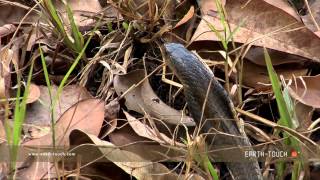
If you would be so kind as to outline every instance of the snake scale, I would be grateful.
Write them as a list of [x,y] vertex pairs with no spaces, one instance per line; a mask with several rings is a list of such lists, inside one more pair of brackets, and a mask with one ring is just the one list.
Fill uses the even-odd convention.
[[[183,45],[175,43],[165,43],[164,46],[167,54],[166,63],[183,85],[185,98],[190,112],[199,127],[201,125],[201,132],[210,134],[206,136],[206,141],[207,145],[212,145],[212,147],[236,147],[240,152],[245,147],[251,150],[252,148],[251,143],[243,131],[241,131],[239,126],[232,111],[233,105],[225,90],[215,78],[211,70],[204,65],[195,55],[186,49]],[[237,180],[258,180],[263,179],[257,159],[254,158],[253,160],[240,162],[229,161],[225,163],[233,178]],[[209,133],[207,132],[216,132],[215,129],[220,130],[225,134]],[[229,133],[231,136],[224,135]]]

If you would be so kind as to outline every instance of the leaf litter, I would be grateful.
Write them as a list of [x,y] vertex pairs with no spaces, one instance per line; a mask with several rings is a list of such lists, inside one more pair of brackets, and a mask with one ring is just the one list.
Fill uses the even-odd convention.
[[[36,179],[58,177],[94,178],[94,174],[113,179],[129,178],[146,179],[206,179],[212,176],[206,167],[202,167],[196,158],[190,160],[186,155],[199,137],[193,134],[195,125],[183,96],[181,86],[174,73],[165,68],[163,53],[161,49],[162,42],[179,42],[195,52],[209,67],[228,91],[228,86],[232,87],[230,93],[240,113],[250,117],[244,118],[244,126],[248,136],[253,140],[254,146],[261,146],[286,141],[280,136],[276,136],[272,132],[279,127],[274,123],[280,118],[277,108],[264,58],[263,47],[267,47],[276,73],[282,78],[282,89],[288,91],[286,102],[293,102],[288,105],[296,116],[291,116],[298,125],[298,129],[289,129],[293,136],[309,145],[319,143],[319,88],[317,84],[319,75],[319,32],[317,28],[319,3],[310,1],[306,14],[302,15],[300,10],[308,6],[294,7],[285,1],[259,0],[219,0],[220,7],[215,1],[204,0],[200,1],[167,1],[145,0],[121,1],[112,0],[100,4],[99,0],[89,1],[66,1],[45,0],[46,6],[40,6],[33,2],[20,1],[12,2],[2,0],[0,30],[1,45],[0,84],[0,148],[6,145],[14,117],[15,100],[23,98],[18,96],[18,82],[22,82],[22,93],[29,86],[29,93],[26,97],[26,115],[21,124],[23,132],[21,153],[27,147],[39,148],[46,146],[66,147],[69,152],[76,152],[84,158],[81,163],[73,159],[53,158],[45,162],[37,161],[37,157],[22,156],[18,166],[23,168],[16,171],[18,177],[26,177]],[[308,179],[317,175],[318,161],[313,161],[299,171],[301,177]],[[280,172],[273,168],[273,158],[263,165],[265,179],[278,177]],[[218,163],[211,167],[222,177],[231,177],[227,169]],[[79,63],[73,65],[83,45],[90,38],[92,38]],[[6,162],[0,164],[0,178],[10,176]],[[285,158],[287,165],[283,175],[292,175],[291,158]],[[31,63],[35,63],[35,68],[30,85],[26,81]],[[41,46],[45,59],[42,63],[38,47]],[[221,36],[225,38],[227,46],[221,46]],[[58,15],[47,5],[51,2]],[[312,158],[305,149],[305,158]],[[21,21],[28,9],[32,11]],[[66,84],[62,89],[59,85],[62,81]],[[260,119],[259,123],[254,123],[251,119]],[[65,75],[69,73],[69,78],[65,82]],[[281,126],[280,130],[289,130]],[[93,158],[100,158],[97,162]]]

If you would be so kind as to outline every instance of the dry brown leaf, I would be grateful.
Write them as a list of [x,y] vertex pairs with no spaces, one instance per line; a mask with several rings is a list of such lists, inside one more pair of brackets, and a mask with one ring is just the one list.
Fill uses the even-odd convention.
[[159,163],[152,162],[147,160],[143,157],[129,151],[122,150],[113,144],[107,141],[102,140],[93,135],[87,134],[79,130],[74,130],[71,135],[79,138],[84,140],[84,144],[90,142],[96,145],[100,152],[104,154],[104,158],[108,159],[122,169],[127,173],[133,176],[138,179],[160,179],[176,179],[180,177],[168,169],[163,165]]
[[[81,0],[83,1],[75,0],[68,0],[67,2],[71,9],[72,9],[74,18],[77,25],[80,26],[85,26],[92,25],[95,21],[96,20],[86,17],[87,16],[96,16],[97,14],[98,13],[102,11],[102,8],[98,0]],[[55,1],[57,10],[62,14],[66,22],[68,22],[68,19],[64,3],[60,1]]]
[[[98,99],[91,99],[83,100],[77,103],[68,109],[60,118],[57,122],[55,126],[55,140],[57,147],[69,147],[69,138],[70,132],[74,129],[79,129],[85,132],[92,133],[90,134],[98,135],[100,131],[103,122],[104,116],[104,102]],[[49,159],[45,162],[43,159],[39,162],[35,160],[31,160],[30,164],[28,168],[18,174],[21,177],[42,177],[48,173],[48,170],[53,166]],[[34,147],[43,146],[48,147],[52,146],[52,131],[46,135],[23,143],[23,147]],[[49,172],[51,177],[55,174],[51,169]],[[36,167],[38,162],[41,167]],[[29,161],[26,158],[24,162]],[[26,154],[25,157],[29,157]],[[52,158],[48,156],[47,158]]]
[[297,119],[299,123],[299,125],[297,129],[299,131],[307,131],[309,127],[312,123],[312,117],[314,110],[314,108],[306,105],[299,102],[296,102],[294,108],[295,113],[297,117]]
[[[307,15],[301,17],[302,20],[307,27],[311,30],[315,32],[320,30],[319,28],[320,24],[320,1],[314,1],[313,3],[309,4],[310,8],[312,14],[308,11]],[[312,15],[315,21],[315,23],[312,19],[311,15]]]
[[16,175],[17,179],[50,179],[47,177],[49,177],[53,179],[58,179],[53,163],[49,162],[36,161],[36,162],[31,163],[26,169],[25,167],[18,171]]
[[[238,30],[233,36],[233,41],[241,43],[252,43],[254,45],[263,47],[264,46],[268,48],[284,52],[301,56],[318,61],[320,61],[320,44],[319,37],[309,30],[303,27],[304,25],[286,12],[270,4],[260,0],[253,0],[249,1],[245,0],[240,0],[236,1],[232,0],[227,0],[226,3],[225,8],[228,14],[228,24],[230,24],[231,32],[235,29],[243,22],[242,26]],[[209,15],[203,17],[203,19],[200,23],[193,37],[193,41],[205,41],[209,40],[214,41],[220,41],[217,37],[214,32],[212,32],[208,26],[207,22],[211,23],[218,30],[222,30],[223,27],[218,16],[207,16]],[[243,7],[246,3],[248,4],[244,7]]]
[[[167,123],[174,124],[178,124],[182,123],[189,126],[193,126],[195,124],[192,118],[184,115],[180,112],[174,109],[167,105],[162,101],[160,99],[154,92],[151,87],[147,79],[144,82],[135,88],[130,90],[125,96],[126,102],[126,107],[131,110],[144,114],[146,113],[151,115],[151,116],[161,120]],[[131,87],[143,80],[145,76],[143,70],[137,70],[129,73],[125,75],[119,75],[115,76],[114,81],[114,87],[116,92],[119,96],[125,92]]]
[[[204,15],[213,14],[217,12],[218,12],[218,11],[215,0],[202,0],[200,1],[200,5],[201,13]],[[226,0],[218,0],[222,6],[225,6],[226,2]]]
[[106,126],[107,126],[105,130],[100,130],[104,133],[101,136],[102,140],[103,139],[108,135],[114,131],[117,127],[117,122],[118,114],[120,110],[120,105],[118,101],[114,100],[105,106],[105,118]]
[[292,97],[302,103],[311,107],[316,108],[320,108],[320,75],[316,75],[318,76],[305,76],[294,78],[292,84],[290,85],[289,92]]
[[18,58],[14,56],[16,55],[12,49],[4,48],[2,48],[0,51],[0,57],[1,61],[0,66],[0,99],[5,99],[10,97],[9,90],[11,86],[11,75],[10,66],[14,58]]
[[0,120],[0,144],[6,141],[6,133],[5,128],[3,124],[2,120]]
[[[268,52],[272,61],[272,65],[274,66],[286,64],[299,64],[304,65],[302,64],[308,61],[308,59],[298,56],[286,53],[283,52],[270,49],[269,48]],[[259,47],[251,47],[249,51],[247,52],[245,57],[252,62],[258,65],[265,66],[266,66],[266,64],[264,58],[264,53],[263,48]]]
[[[27,124],[24,129],[25,133],[29,133],[31,136],[40,137],[37,135],[42,135],[49,132],[45,130],[51,127],[51,120],[50,101],[51,103],[49,92],[47,86],[39,86],[40,92],[40,97],[38,101],[30,105],[27,109],[25,123]],[[71,85],[65,87],[61,93],[60,98],[55,108],[54,113],[54,121],[58,120],[63,113],[69,108],[80,100],[87,99],[92,97],[86,89],[80,86],[76,85]],[[53,98],[57,95],[57,86],[53,85],[51,90]],[[27,126],[31,124],[33,126]]]
[[4,180],[8,178],[9,167],[8,164],[4,162],[0,162],[0,179],[3,179]]
[[[0,38],[4,37],[12,33],[16,30],[16,27],[12,24],[6,24],[0,27]],[[1,39],[0,41],[1,43]]]
[[[175,151],[172,147],[170,150],[170,146],[165,146],[159,145],[159,143],[151,141],[146,138],[139,136],[135,133],[131,127],[127,126],[126,126],[116,131],[115,131],[109,135],[110,142],[124,150],[129,151],[141,156],[142,157],[147,160],[153,161],[154,162],[165,161],[169,159],[176,159],[180,158],[184,156],[183,152]],[[148,151],[145,150],[148,149]]]
[[194,15],[195,11],[194,10],[194,6],[191,6],[189,10],[184,16],[174,27],[175,28],[176,28],[184,24],[190,20]]
[[267,3],[272,5],[282,10],[287,13],[293,17],[298,21],[302,21],[301,20],[296,10],[291,6],[290,5],[288,2],[289,1],[283,0],[262,0],[265,1]]
[[[76,24],[79,26],[79,30],[82,32],[86,30],[89,30],[94,27],[97,19],[95,19],[99,13],[103,12],[105,16],[106,20],[114,19],[118,18],[117,13],[114,8],[110,7],[103,10],[98,0],[68,0],[67,2],[73,12],[73,16]],[[28,42],[27,50],[30,51],[34,45],[38,46],[38,43],[51,44],[52,43],[50,37],[53,31],[47,31],[47,29],[42,29],[49,37],[45,37],[40,33],[38,33],[38,28],[32,32],[30,39],[29,38]],[[63,1],[59,0],[54,0],[53,2],[55,7],[59,14],[65,24],[70,28],[69,19],[66,10],[66,6]],[[43,23],[47,23],[47,20],[44,18],[40,19]],[[38,18],[39,20],[39,15]],[[39,27],[34,27],[37,28]]]
[[39,99],[41,94],[39,86],[38,86],[35,84],[31,83],[29,87],[29,93],[27,97],[27,104],[32,103],[38,100]]
[[[267,84],[271,85],[267,69],[265,66],[260,66],[255,64],[250,61],[246,61],[244,62],[243,71],[243,84],[250,87],[254,87],[256,89],[268,89],[270,88],[266,88],[266,83]],[[293,75],[297,76],[306,75],[306,74],[308,70],[304,68],[299,68],[295,69],[288,67],[276,67],[277,66],[274,67],[278,75],[283,75],[285,79],[290,79]]]
[[[21,20],[25,15],[30,7],[23,5],[17,2],[13,2],[9,0],[2,0],[0,3],[1,4],[0,9],[0,26],[2,26],[6,24],[17,23],[21,21]],[[33,18],[39,17],[34,14],[30,13],[33,15],[27,17],[26,21],[31,22]]]
[[[69,146],[69,136],[70,132],[74,129],[79,129],[83,131],[94,135],[98,135],[100,131],[104,117],[104,102],[98,99],[91,98],[93,99],[82,100],[71,107],[64,113],[62,115],[57,122],[55,126],[55,140],[57,145],[63,146]],[[52,132],[40,138],[31,140],[22,144],[25,146],[49,145],[48,146],[52,145]]]
[[129,124],[135,132],[136,133],[140,136],[153,140],[161,144],[178,145],[182,147],[184,147],[184,145],[175,141],[171,138],[167,137],[166,135],[162,133],[158,133],[153,129],[146,124],[143,123],[139,121],[139,120],[132,116],[128,113],[124,111],[123,111],[127,119]]

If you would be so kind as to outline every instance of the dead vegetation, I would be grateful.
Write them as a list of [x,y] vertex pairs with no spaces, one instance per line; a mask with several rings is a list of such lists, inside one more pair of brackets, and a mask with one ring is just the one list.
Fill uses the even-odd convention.
[[223,161],[246,161],[245,154],[234,155],[226,154],[227,150],[207,146],[190,113],[183,94],[183,85],[166,64],[166,53],[163,47],[164,42],[180,42],[196,55],[215,75],[224,86],[235,106],[235,111],[256,152],[265,152],[265,156],[258,157],[262,175],[266,179],[318,179],[320,164],[319,145],[320,71],[319,2],[315,1],[271,0],[126,0],[44,0],[40,1],[24,0],[7,1],[0,0],[0,116],[0,179],[55,179],[59,178],[104,179],[226,179],[232,179]]

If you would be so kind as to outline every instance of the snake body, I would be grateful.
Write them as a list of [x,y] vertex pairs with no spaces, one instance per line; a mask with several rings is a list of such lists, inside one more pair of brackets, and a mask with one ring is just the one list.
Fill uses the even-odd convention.
[[[215,147],[239,147],[236,151],[240,151],[244,147],[250,150],[251,148],[251,143],[243,131],[240,131],[240,128],[234,117],[234,114],[232,110],[232,103],[225,90],[215,78],[211,70],[204,65],[195,55],[186,49],[183,45],[174,43],[167,43],[164,45],[168,57],[166,60],[169,67],[178,78],[183,85],[186,101],[191,114],[196,122],[201,128],[201,131],[208,134],[206,138],[206,143]],[[249,161],[239,162],[228,161],[226,164],[233,178],[239,180],[260,180],[262,177],[257,160],[254,158]],[[224,135],[217,133],[208,133],[214,130],[220,130],[224,133]],[[226,134],[234,135],[232,136],[227,136]]]

